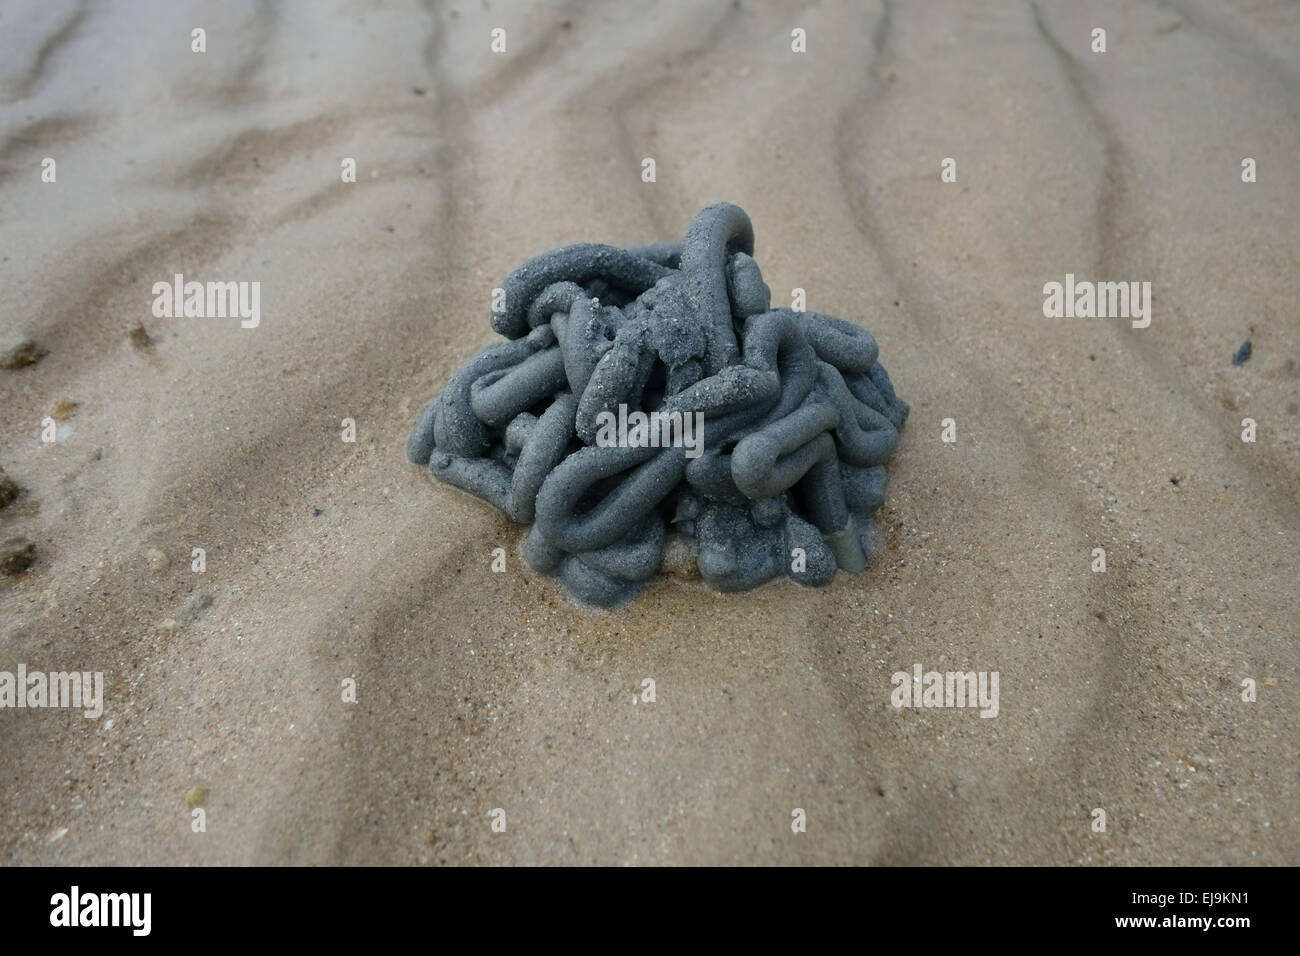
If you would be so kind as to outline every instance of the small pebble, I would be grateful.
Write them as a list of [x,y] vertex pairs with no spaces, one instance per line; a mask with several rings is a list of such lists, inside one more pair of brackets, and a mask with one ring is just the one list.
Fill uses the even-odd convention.
[[196,786],[189,789],[184,797],[188,808],[193,809],[203,804],[209,794],[206,788]]
[[149,548],[146,552],[146,559],[152,571],[159,573],[165,571],[169,567],[171,562],[166,553],[157,548]]
[[0,368],[9,369],[17,369],[35,364],[49,352],[29,339],[24,339],[0,352]]
[[58,399],[51,408],[50,413],[51,417],[58,421],[63,421],[69,418],[78,406],[77,402],[65,396]]
[[0,545],[0,572],[12,576],[20,575],[34,563],[36,558],[36,545],[27,538],[18,536],[9,538]]
[[14,500],[22,490],[20,486],[11,478],[7,475],[2,467],[0,467],[0,508],[4,508]]
[[138,349],[145,349],[153,346],[153,341],[142,322],[137,320],[129,330],[128,334],[132,346]]

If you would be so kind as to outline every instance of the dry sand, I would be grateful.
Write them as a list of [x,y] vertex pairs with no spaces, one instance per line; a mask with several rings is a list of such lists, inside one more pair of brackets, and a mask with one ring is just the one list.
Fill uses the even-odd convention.
[[[1280,1],[1058,2],[534,4],[377,2],[108,4],[26,0],[0,7],[0,324],[50,350],[37,365],[0,372],[0,465],[27,491],[0,513],[0,536],[26,535],[39,550],[31,570],[0,585],[0,670],[102,670],[108,702],[98,721],[59,710],[0,710],[0,861],[27,864],[450,863],[1298,864],[1297,539],[1300,519],[1300,8]],[[803,286],[810,307],[865,324],[912,415],[893,460],[880,549],[867,572],[816,591],[784,582],[734,597],[669,577],[620,613],[584,611],[518,558],[523,529],[404,461],[403,443],[418,413],[458,365],[489,340],[489,291],[527,256],[567,242],[676,239],[702,206],[725,198],[751,213],[759,262],[779,304]],[[891,672],[924,668],[1000,672],[1000,714],[891,708]],[[1043,318],[1041,286],[1065,277],[1153,282],[1153,322]],[[152,283],[186,278],[261,282],[261,324],[152,316]],[[77,402],[52,445],[39,441],[41,419],[62,397]],[[206,810],[207,833],[193,834],[187,794]],[[656,703],[632,703],[644,677],[656,681]],[[1108,29],[1108,53],[1090,52],[1091,27]],[[507,53],[491,54],[489,30],[507,28]],[[341,158],[357,158],[357,183],[340,183]],[[494,547],[508,550],[508,573],[489,571]],[[1241,182],[1242,157],[1258,161],[1258,183]],[[189,51],[193,27],[207,29],[207,53]],[[942,158],[957,159],[958,182],[940,182]],[[807,30],[807,54],[791,53],[792,28]],[[57,159],[57,183],[39,180],[45,156]],[[1258,442],[1240,441],[1244,417],[1258,421]],[[1107,572],[1091,572],[1092,548],[1107,549]],[[640,181],[645,156],[657,159],[657,183]],[[342,679],[357,680],[358,702],[341,702]],[[794,807],[807,810],[807,833],[791,833]],[[957,443],[940,441],[942,419],[956,419]],[[1092,809],[1106,809],[1107,833],[1091,832]],[[1229,363],[1247,337],[1253,358]]]

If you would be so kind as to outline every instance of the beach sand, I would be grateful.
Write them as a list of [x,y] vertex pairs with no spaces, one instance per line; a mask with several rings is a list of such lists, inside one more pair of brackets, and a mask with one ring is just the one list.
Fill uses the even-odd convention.
[[[111,4],[25,0],[0,7],[0,330],[49,350],[37,364],[0,372],[0,466],[26,490],[0,513],[0,537],[33,541],[36,563],[0,584],[0,669],[103,671],[106,702],[98,720],[65,710],[0,710],[0,862],[23,864],[1300,864],[1296,690],[1300,461],[1300,8],[1280,1],[1058,2],[533,4],[388,2]],[[737,596],[671,576],[616,613],[585,610],[521,562],[522,527],[405,461],[403,445],[415,418],[458,366],[495,337],[488,324],[491,290],[526,257],[566,243],[677,240],[700,207],[725,199],[748,210],[775,305],[803,287],[808,307],[867,326],[911,415],[894,458],[872,566],[818,590],[783,581]],[[1043,285],[1066,278],[1152,283],[1152,321],[1043,317]],[[998,671],[1000,713],[891,707],[893,672]],[[154,317],[152,285],[186,279],[261,282],[261,321]],[[42,420],[64,398],[58,437],[42,443]],[[206,54],[190,51],[193,28],[206,29]],[[806,30],[807,53],[792,53],[792,29]]]

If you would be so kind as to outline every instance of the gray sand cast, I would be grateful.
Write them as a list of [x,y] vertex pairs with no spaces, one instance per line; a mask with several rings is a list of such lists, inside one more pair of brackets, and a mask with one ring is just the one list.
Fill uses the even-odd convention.
[[[705,208],[693,221],[682,244],[662,243],[625,249],[589,243],[552,250],[522,265],[506,279],[491,325],[509,340],[486,347],[461,368],[421,417],[407,443],[407,456],[443,481],[492,503],[516,521],[533,524],[523,548],[530,567],[559,578],[571,597],[585,604],[613,608],[634,599],[660,568],[671,536],[679,537],[704,580],[723,591],[748,590],[782,573],[804,585],[828,585],[837,568],[858,573],[867,563],[872,515],[883,499],[886,462],[909,408],[897,398],[869,333],[856,325],[816,313],[770,308],[770,293],[753,258],[753,226],[741,208],[724,203]],[[674,440],[672,428],[692,421],[700,422],[698,442]],[[625,424],[652,416],[656,426],[626,429]],[[625,426],[615,439],[613,421]]]

